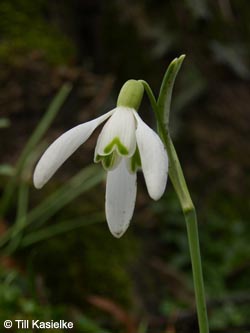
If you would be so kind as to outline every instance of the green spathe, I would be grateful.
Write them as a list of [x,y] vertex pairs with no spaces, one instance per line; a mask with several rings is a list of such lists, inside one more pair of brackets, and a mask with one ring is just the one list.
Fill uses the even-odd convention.
[[122,87],[119,94],[117,101],[117,106],[122,106],[132,108],[136,110],[138,110],[143,96],[144,90],[143,84],[137,80],[133,80],[131,79],[126,82]]

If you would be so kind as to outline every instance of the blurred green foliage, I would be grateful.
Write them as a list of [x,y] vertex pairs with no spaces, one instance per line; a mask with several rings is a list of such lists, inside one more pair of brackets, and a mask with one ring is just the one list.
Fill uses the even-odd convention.
[[[13,268],[11,269],[6,269],[0,268],[0,306],[1,310],[0,317],[0,322],[3,323],[7,318],[13,322],[13,328],[8,330],[11,332],[19,332],[16,327],[17,326],[14,322],[16,319],[29,320],[29,326],[31,326],[31,320],[47,322],[53,320],[54,322],[62,320],[73,322],[74,327],[73,332],[99,333],[110,333],[109,331],[101,328],[93,320],[76,311],[73,306],[69,312],[69,307],[62,303],[54,304],[49,304],[46,300],[46,298],[41,301],[38,294],[35,290],[32,290],[32,286],[30,284],[33,280],[31,276],[26,276]],[[44,332],[65,332],[69,330],[57,329],[43,329]],[[34,332],[34,330],[27,329],[26,332],[30,333]]]
[[43,54],[48,61],[55,64],[60,64],[67,63],[74,56],[75,50],[73,42],[64,34],[60,30],[53,22],[48,22],[48,2],[45,0],[39,0],[35,1],[29,0],[10,0],[12,1],[2,0],[0,3],[0,32],[1,36],[0,53],[0,61],[11,61],[17,56],[24,55],[32,51],[37,51]]
[[[71,231],[63,236],[64,240],[63,243],[61,236],[54,237],[47,241],[41,243],[34,247],[29,247],[26,251],[33,253],[32,260],[32,266],[35,273],[43,272],[44,279],[48,288],[52,291],[50,302],[68,302],[82,307],[86,307],[86,299],[92,295],[98,295],[115,301],[119,304],[130,306],[132,299],[132,285],[129,274],[129,267],[134,264],[135,258],[140,246],[135,243],[134,237],[130,234],[119,242],[107,233],[107,227],[106,222],[89,225],[87,226],[88,216],[81,216],[87,227]],[[81,209],[75,207],[75,213],[83,214]],[[93,307],[92,314],[97,314]],[[58,287],[53,290],[55,283]],[[58,220],[54,223],[60,223]],[[53,269],[56,265],[57,269]],[[55,218],[60,220],[60,217]]]
[[[249,282],[250,268],[248,264],[250,259],[250,227],[248,222],[248,217],[250,213],[249,209],[248,198],[244,201],[238,201],[235,197],[217,193],[210,201],[208,205],[199,210],[198,214],[200,223],[199,224],[200,238],[205,285],[208,301],[209,315],[211,328],[216,330],[220,329],[225,330],[229,327],[247,327],[250,323],[248,314],[250,297]],[[173,192],[168,191],[166,198],[167,205],[162,201],[153,205],[153,208],[161,221],[159,225],[161,238],[163,243],[166,248],[166,254],[165,259],[169,266],[175,270],[181,275],[184,271],[187,289],[192,288],[192,279],[189,273],[190,269],[190,260],[185,225],[179,205]],[[185,308],[189,305],[186,302],[182,303],[176,301],[169,293],[169,291],[165,291],[166,295],[161,307],[164,314],[170,313],[176,311],[180,306]]]

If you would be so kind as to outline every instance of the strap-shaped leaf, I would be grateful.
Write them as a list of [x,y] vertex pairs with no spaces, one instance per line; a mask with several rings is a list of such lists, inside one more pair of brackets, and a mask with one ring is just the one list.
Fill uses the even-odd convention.
[[4,216],[9,207],[12,197],[16,188],[18,178],[20,175],[30,154],[31,154],[44,134],[47,130],[61,108],[64,103],[68,97],[72,89],[72,85],[69,83],[65,83],[54,98],[48,108],[43,117],[30,137],[21,154],[15,168],[15,173],[5,188],[4,192],[1,199],[0,208],[0,216]]
[[173,88],[175,81],[177,75],[179,71],[183,61],[185,57],[185,55],[181,55],[179,58],[175,58],[170,64],[164,76],[160,90],[160,91],[157,103],[158,108],[157,108],[159,120],[164,123],[166,130],[168,130],[168,128],[170,109],[171,101]]

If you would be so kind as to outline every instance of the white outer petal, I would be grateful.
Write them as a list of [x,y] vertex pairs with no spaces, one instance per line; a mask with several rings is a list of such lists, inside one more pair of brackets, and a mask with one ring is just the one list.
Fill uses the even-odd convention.
[[136,143],[135,134],[136,124],[133,113],[135,111],[131,108],[121,106],[116,108],[112,116],[107,122],[104,126],[98,138],[95,153],[95,157],[98,153],[98,155],[109,155],[104,152],[105,148],[115,137],[119,138],[121,143],[126,147],[129,152],[129,154],[125,157],[129,157],[133,155],[136,148]]
[[144,176],[149,195],[152,199],[157,200],[162,196],[165,190],[167,180],[168,168],[168,158],[167,153],[161,140],[157,134],[145,123],[143,121],[135,111],[134,114],[138,125],[136,131],[136,137],[141,159],[142,169]]
[[109,171],[107,175],[106,194],[106,204],[105,202],[106,216],[107,220],[110,231],[115,237],[120,238],[124,234],[128,227],[133,214],[135,204],[136,196],[136,173],[130,174],[127,169],[125,160],[124,158],[115,170]]
[[111,109],[111,111],[95,119],[77,126],[69,130],[63,134],[50,145],[44,153],[38,163],[35,169],[33,177],[34,186],[39,189],[43,187],[46,182],[50,179],[61,165],[75,152],[78,147],[86,141],[93,132],[95,128],[108,118],[115,111]]

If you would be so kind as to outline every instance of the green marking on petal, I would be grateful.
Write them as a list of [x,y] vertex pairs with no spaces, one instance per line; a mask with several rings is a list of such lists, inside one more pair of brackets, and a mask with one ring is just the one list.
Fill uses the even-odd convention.
[[98,154],[97,154],[94,159],[95,164],[96,163],[100,162],[103,158],[103,156],[102,156]]
[[137,146],[134,154],[131,158],[130,161],[130,167],[132,172],[136,172],[139,167],[140,169],[141,165],[141,160],[138,148]]
[[115,165],[116,167],[117,157],[118,157],[116,153],[114,152],[111,153],[111,154],[107,156],[103,156],[102,160],[102,164],[105,170],[111,170]]
[[114,154],[113,153],[107,156],[104,156],[102,160],[103,167],[106,169],[110,169],[112,166],[114,162],[114,156],[113,156]]
[[119,162],[120,161],[120,157],[118,156],[116,152],[112,152],[111,154],[103,156],[99,155],[100,154],[96,155],[96,156],[94,160],[95,163],[102,162],[103,168],[106,170],[111,170],[115,168]]
[[115,144],[118,150],[121,155],[128,155],[129,153],[128,149],[123,145],[118,137],[115,137],[104,149],[104,153],[107,154],[111,153],[114,148]]

